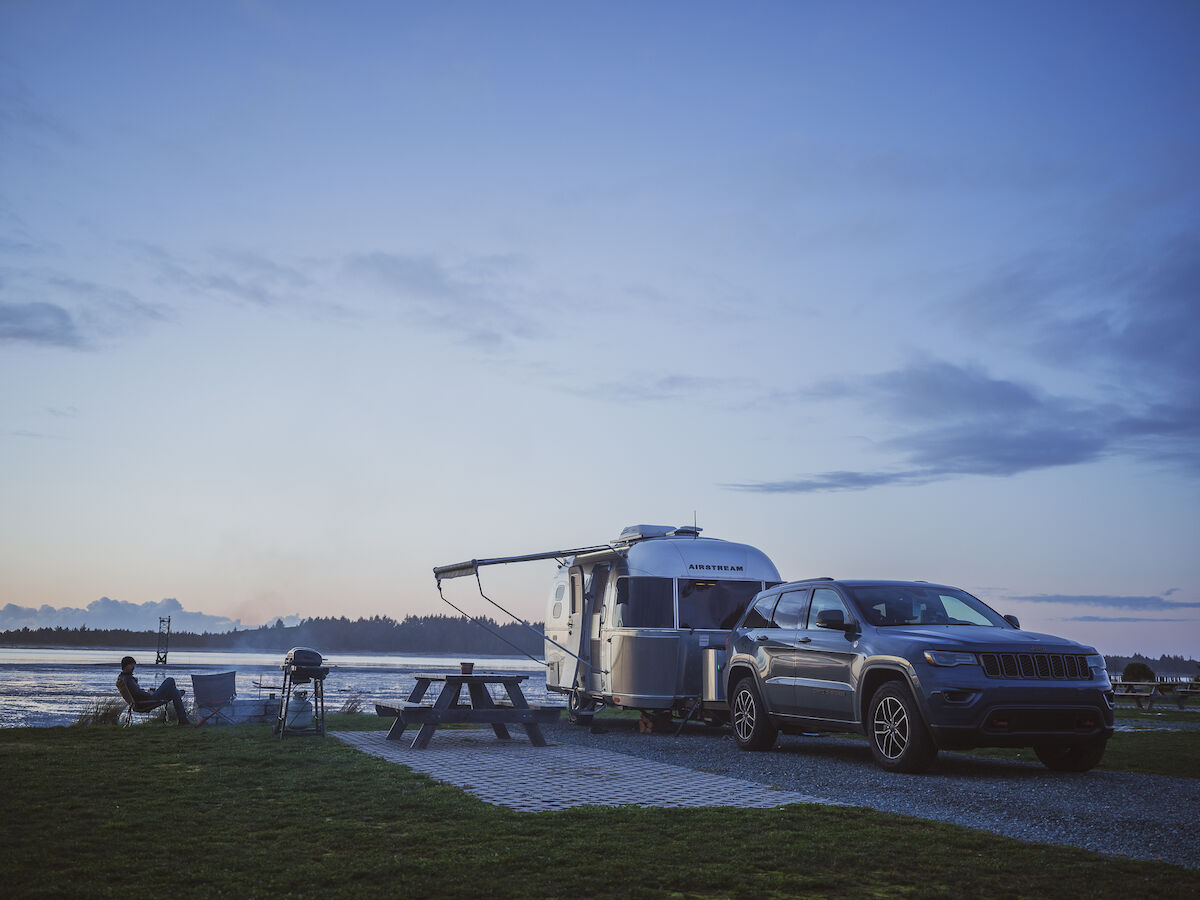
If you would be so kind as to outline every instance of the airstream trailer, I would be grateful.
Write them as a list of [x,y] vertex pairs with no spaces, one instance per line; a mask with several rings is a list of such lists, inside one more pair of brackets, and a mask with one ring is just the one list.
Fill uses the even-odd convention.
[[[551,584],[545,614],[546,687],[551,691],[566,694],[571,720],[585,720],[596,708],[606,705],[651,711],[697,714],[703,698],[703,718],[719,722],[727,711],[721,694],[704,688],[705,679],[719,686],[715,671],[704,672],[706,654],[710,671],[720,662],[727,634],[756,593],[782,580],[769,557],[753,546],[700,536],[699,527],[638,525],[625,528],[610,544],[515,557],[473,561],[434,569],[438,579],[478,573],[478,566],[557,557],[560,564]],[[709,647],[720,651],[704,654]]]

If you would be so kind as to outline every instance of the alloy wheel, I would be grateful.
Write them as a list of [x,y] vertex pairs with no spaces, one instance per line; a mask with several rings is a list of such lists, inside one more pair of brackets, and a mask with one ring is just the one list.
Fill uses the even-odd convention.
[[909,719],[903,704],[897,698],[889,696],[883,698],[876,708],[873,724],[874,740],[881,753],[888,759],[895,760],[902,755],[909,742]]
[[755,700],[748,690],[744,689],[739,691],[735,699],[733,713],[733,724],[739,738],[744,742],[749,741],[753,735],[756,718]]

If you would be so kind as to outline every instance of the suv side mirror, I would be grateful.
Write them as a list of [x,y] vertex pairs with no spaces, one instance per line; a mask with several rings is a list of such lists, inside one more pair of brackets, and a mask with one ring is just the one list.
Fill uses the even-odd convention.
[[846,623],[842,610],[838,609],[826,609],[818,612],[816,619],[816,626],[820,628],[826,628],[845,632],[853,629],[856,624],[852,622]]
[[1018,619],[1015,615],[1007,614],[1002,617],[1016,629],[1020,630],[1020,624]]

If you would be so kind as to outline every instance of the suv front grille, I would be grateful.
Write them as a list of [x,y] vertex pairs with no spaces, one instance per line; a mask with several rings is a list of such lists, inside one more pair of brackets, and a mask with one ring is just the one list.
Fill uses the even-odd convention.
[[986,677],[1017,679],[1091,680],[1092,674],[1085,655],[1052,654],[1048,653],[980,653],[978,656]]

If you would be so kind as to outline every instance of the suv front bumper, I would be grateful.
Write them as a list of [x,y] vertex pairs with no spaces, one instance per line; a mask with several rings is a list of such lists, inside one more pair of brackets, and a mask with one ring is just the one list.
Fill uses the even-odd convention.
[[1069,685],[1002,682],[986,679],[991,682],[935,689],[926,696],[927,722],[938,746],[944,749],[968,749],[976,747],[1025,747],[1037,744],[1069,744],[1105,740],[1113,734],[1114,698],[1108,681]]

